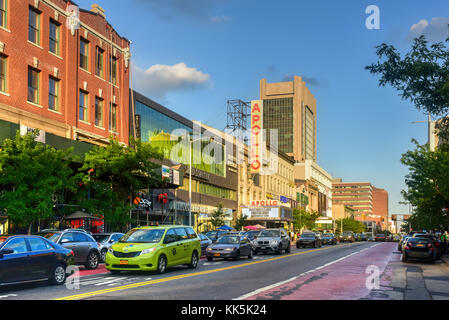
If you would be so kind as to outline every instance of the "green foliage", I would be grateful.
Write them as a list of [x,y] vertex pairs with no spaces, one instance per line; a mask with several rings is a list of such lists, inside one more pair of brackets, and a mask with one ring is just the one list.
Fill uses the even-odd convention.
[[114,230],[119,230],[123,228],[130,222],[129,213],[133,206],[131,201],[135,192],[140,190],[165,187],[166,183],[162,179],[158,170],[161,166],[154,162],[163,158],[159,150],[148,143],[137,140],[132,140],[129,147],[125,146],[112,139],[107,147],[96,147],[86,154],[84,164],[80,170],[85,187],[80,190],[77,195],[77,202],[94,214],[103,216],[107,224]]
[[211,223],[212,225],[215,229],[225,225],[225,221],[224,219],[226,215],[223,209],[223,204],[221,203],[219,203],[216,210],[211,214]]
[[443,42],[436,43],[429,46],[428,42],[424,36],[415,39],[411,49],[403,58],[395,47],[384,43],[376,47],[379,59],[384,61],[375,63],[365,68],[372,74],[380,75],[379,85],[382,86],[390,85],[398,91],[400,96],[405,100],[411,101],[417,109],[436,115],[443,115],[449,111],[449,51]]
[[403,196],[414,208],[414,215],[408,220],[412,225],[413,229],[433,229],[442,226],[447,227],[449,224],[448,217],[442,214],[442,209],[449,207],[449,149],[446,145],[439,148],[434,152],[430,152],[425,146],[421,146],[414,140],[416,147],[414,151],[409,151],[402,156],[401,162],[409,168],[409,172],[406,177],[405,182],[408,189],[401,192]]
[[243,230],[243,228],[245,225],[247,220],[247,216],[245,216],[242,214],[238,219],[237,217],[234,228],[235,229],[239,231]]
[[315,224],[316,220],[321,216],[318,212],[309,212],[304,209],[305,208],[301,208],[299,209],[294,209],[293,212],[293,221],[294,229],[299,231],[303,229],[304,228],[308,228],[306,229],[311,230],[315,228]]
[[355,233],[361,233],[366,231],[366,227],[365,226],[362,222],[358,221],[353,218],[343,218],[345,219],[336,220],[335,222],[336,228],[339,232],[341,230],[341,226],[343,222],[343,231],[351,231]]
[[60,193],[63,189],[75,191],[75,178],[69,165],[72,160],[71,155],[72,149],[65,151],[54,148],[35,141],[40,131],[36,130],[23,136],[18,133],[14,139],[6,139],[0,153],[0,188],[2,192],[0,199],[0,210],[5,211],[11,221],[22,226],[30,226],[36,221],[51,218],[54,214],[52,196]]

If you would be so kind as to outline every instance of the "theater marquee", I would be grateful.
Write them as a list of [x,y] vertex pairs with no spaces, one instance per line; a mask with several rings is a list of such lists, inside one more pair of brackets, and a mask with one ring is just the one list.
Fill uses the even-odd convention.
[[251,140],[250,153],[251,173],[261,173],[262,165],[263,129],[263,100],[255,100],[251,102]]

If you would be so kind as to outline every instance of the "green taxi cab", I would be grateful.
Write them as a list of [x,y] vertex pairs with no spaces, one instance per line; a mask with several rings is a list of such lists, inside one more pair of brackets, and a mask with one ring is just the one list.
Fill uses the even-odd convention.
[[127,233],[117,242],[109,248],[105,258],[105,268],[112,273],[119,273],[122,271],[133,271],[137,270],[146,271],[156,271],[164,274],[167,268],[177,265],[186,265],[193,269],[197,267],[201,253],[201,246],[200,239],[191,227],[185,226],[164,225],[155,227],[141,227],[132,229]]

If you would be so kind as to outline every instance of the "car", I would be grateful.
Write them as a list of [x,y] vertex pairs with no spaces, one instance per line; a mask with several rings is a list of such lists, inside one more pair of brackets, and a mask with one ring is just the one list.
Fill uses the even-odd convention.
[[175,225],[162,225],[158,226],[153,226],[134,228],[129,231],[116,243],[109,248],[106,257],[105,268],[113,274],[117,274],[123,271],[155,271],[161,274],[165,273],[167,268],[178,265],[186,265],[192,269],[197,268],[201,251],[201,240],[193,229],[189,226]]
[[344,231],[339,237],[339,241],[342,242],[355,242],[355,237],[353,232],[351,231]]
[[385,234],[376,234],[375,239],[376,242],[382,241],[380,242],[386,242],[386,238]]
[[100,251],[99,249],[100,245],[92,236],[85,232],[71,229],[64,230],[57,230],[43,231],[37,234],[69,250],[73,250],[74,254],[75,264],[80,265],[84,265],[87,270],[97,269],[100,259]]
[[239,260],[242,256],[246,256],[249,260],[253,258],[253,247],[250,241],[247,237],[242,236],[233,234],[229,234],[223,236],[218,239],[216,243],[209,246],[206,250],[206,256],[208,261],[213,261],[214,258],[219,258]]
[[398,251],[401,252],[402,252],[403,245],[404,245],[407,240],[410,236],[406,235],[405,236],[404,235],[398,243]]
[[325,244],[332,245],[336,245],[337,243],[337,239],[333,233],[324,233],[321,239],[323,245],[327,245]]
[[101,245],[99,245],[100,255],[100,260],[101,262],[105,262],[105,258],[109,247],[120,239],[124,234],[122,233],[98,233],[91,236]]
[[361,241],[361,234],[359,233],[355,233],[354,236],[354,238],[356,242]]
[[214,244],[220,237],[229,233],[228,231],[218,230],[214,230],[216,231],[210,231],[205,234]]
[[411,259],[416,260],[426,260],[434,263],[436,259],[437,255],[433,241],[429,238],[413,237],[409,237],[405,243],[403,247],[402,254],[402,262],[406,262]]
[[67,276],[67,267],[74,264],[73,251],[62,247],[40,236],[31,236],[16,235],[12,236],[0,236],[0,286],[27,282],[48,281],[52,284],[56,285],[60,285],[64,284]]
[[251,231],[247,231],[244,235],[245,236],[251,241],[252,241],[257,238],[257,237],[260,232],[259,230],[249,230]]
[[253,242],[254,248],[254,252],[256,255],[260,252],[265,253],[274,252],[281,255],[284,249],[286,253],[290,253],[290,239],[286,231],[282,228],[275,228],[273,229],[264,229],[258,234],[257,239]]
[[372,235],[368,237],[368,242],[375,242],[375,240],[374,235],[373,237]]
[[212,245],[212,240],[210,239],[205,235],[201,233],[199,233],[198,236],[200,238],[201,252],[201,256],[205,256],[206,254],[206,250],[208,246]]
[[434,246],[436,254],[436,260],[440,260],[443,253],[443,245],[440,239],[439,238],[435,236],[430,234],[416,233],[413,236],[413,238],[426,238],[431,240]]
[[400,235],[394,235],[393,238],[393,242],[399,242],[401,238]]
[[302,248],[308,246],[316,248],[317,247],[322,247],[322,244],[320,236],[315,233],[309,232],[304,232],[296,242],[296,247],[298,248]]
[[359,237],[360,240],[358,241],[367,241],[369,236],[365,233],[361,233]]

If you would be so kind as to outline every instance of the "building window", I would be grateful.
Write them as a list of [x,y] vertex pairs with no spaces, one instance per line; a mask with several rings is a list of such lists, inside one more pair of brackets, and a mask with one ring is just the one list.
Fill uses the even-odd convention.
[[96,75],[102,78],[104,78],[104,50],[98,47],[96,47]]
[[0,91],[6,93],[7,91],[7,57],[3,55],[0,54]]
[[49,80],[49,109],[55,111],[59,111],[59,106],[60,88],[59,84],[60,82],[59,80],[52,77],[50,77]]
[[109,119],[109,131],[116,132],[117,132],[117,105],[116,105],[112,103],[110,104]]
[[110,82],[111,82],[115,85],[117,85],[117,58],[111,55],[110,58],[111,71],[110,76]]
[[29,10],[29,41],[38,45],[40,45],[40,18],[41,14],[37,11],[34,9],[30,7]]
[[88,122],[88,109],[89,99],[88,101],[89,96],[88,93],[84,92],[85,91],[80,91],[79,104],[79,120],[83,121]]
[[50,20],[49,40],[50,52],[51,52],[57,55],[60,55],[60,25],[56,22],[52,20]]
[[37,104],[39,104],[39,100],[40,94],[39,90],[40,84],[40,71],[30,67],[28,67],[28,101]]
[[95,100],[95,126],[99,127],[103,127],[103,100],[100,98],[96,97]]
[[7,0],[0,0],[0,26],[4,28],[7,28]]
[[89,52],[89,43],[87,40],[81,39],[80,42],[80,67],[88,71],[89,69],[88,64],[89,66],[89,58],[88,60]]

